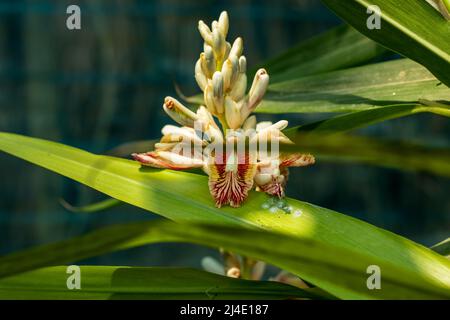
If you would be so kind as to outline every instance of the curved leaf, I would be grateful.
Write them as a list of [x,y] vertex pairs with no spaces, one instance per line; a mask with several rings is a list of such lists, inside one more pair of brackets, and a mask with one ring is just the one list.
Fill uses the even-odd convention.
[[449,117],[450,117],[450,105],[444,105],[442,104],[430,106],[410,104],[412,105],[404,104],[406,105],[397,105],[384,107],[339,115],[331,118],[300,126],[289,128],[283,132],[296,143],[299,140],[298,135],[304,136],[305,134],[324,135],[343,133],[385,121],[394,119],[419,113],[427,112]]
[[[369,259],[387,261],[394,265],[401,266],[404,271],[415,272],[419,270],[424,276],[439,282],[448,281],[448,268],[441,265],[443,257],[424,247],[397,235],[388,232],[356,219],[311,204],[288,198],[283,201],[281,209],[273,208],[273,202],[263,193],[251,192],[243,208],[215,208],[209,194],[206,177],[188,173],[143,168],[135,161],[95,155],[78,149],[47,141],[8,133],[0,133],[0,150],[4,151],[39,165],[80,182],[117,199],[162,215],[177,222],[218,224],[276,231],[284,234],[316,241],[325,245],[330,244],[340,250],[348,250],[364,255]],[[113,238],[106,241],[120,241]],[[127,237],[120,232],[119,236]],[[0,266],[6,267],[2,262]]]
[[254,111],[258,113],[309,113],[358,111],[376,108],[382,106],[404,104],[417,104],[420,99],[450,101],[450,89],[444,85],[439,85],[439,81],[427,70],[419,64],[407,59],[402,59],[374,64],[305,77],[299,77],[293,80],[273,84],[269,86],[269,90],[260,106]]
[[312,75],[359,65],[372,61],[377,57],[387,54],[388,50],[369,39],[347,25],[343,25],[331,29],[314,37],[301,42],[278,56],[258,66],[266,68],[271,76],[271,83],[283,81],[303,76]]
[[[445,147],[436,147],[415,143],[358,136],[353,136],[341,134],[335,135],[328,135],[298,132],[298,134],[290,134],[291,138],[295,140],[295,145],[280,145],[280,151],[285,152],[300,152],[313,154],[319,162],[351,162],[362,163],[374,166],[392,168],[400,170],[415,171],[422,171],[438,175],[450,177],[450,149]],[[133,142],[128,142],[126,152],[116,156],[125,156],[138,149],[142,142],[137,142],[135,148]]]
[[[152,221],[119,225],[103,228],[83,236],[52,244],[41,246],[0,258],[0,275],[10,274],[38,267],[67,262],[105,253],[157,242],[176,242],[183,241],[215,247],[221,247],[234,252],[269,262],[297,275],[339,298],[350,299],[369,299],[373,298],[396,299],[439,299],[450,298],[450,261],[427,249],[429,254],[427,258],[429,265],[427,269],[417,261],[418,255],[408,260],[407,255],[412,251],[404,251],[404,261],[400,264],[362,252],[340,248],[331,241],[323,241],[307,235],[294,237],[276,233],[209,225],[191,225]],[[373,265],[380,267],[383,287],[379,290],[370,290],[367,285],[367,268]]]
[[314,154],[318,162],[353,162],[362,163],[401,170],[427,172],[438,175],[450,177],[450,149],[443,147],[433,147],[410,142],[380,139],[376,139],[368,137],[341,135],[306,134],[305,135],[299,134],[295,137],[295,145],[279,147],[281,151],[292,152],[301,152]]
[[[450,40],[450,28],[444,17],[424,0],[410,0],[406,1],[390,0],[322,0],[325,4],[344,20],[368,37],[388,48],[414,60],[428,68],[435,76],[448,86],[450,86]],[[367,20],[369,16],[366,9],[374,4],[381,9],[381,29],[371,29],[367,28]]]
[[304,290],[285,284],[277,282],[244,280],[231,278],[189,268],[133,267],[99,266],[80,266],[81,283],[81,290],[68,290],[66,283],[68,277],[67,266],[59,266],[40,269],[5,278],[0,279],[0,299],[98,299],[190,299],[265,299],[322,298],[312,290]]

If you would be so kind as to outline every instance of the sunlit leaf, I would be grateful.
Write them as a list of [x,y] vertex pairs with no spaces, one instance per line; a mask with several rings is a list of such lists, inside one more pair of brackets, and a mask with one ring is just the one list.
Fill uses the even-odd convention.
[[[312,240],[324,246],[331,245],[335,248],[333,252],[339,257],[338,250],[348,250],[363,255],[371,261],[387,261],[393,265],[401,267],[402,272],[420,273],[424,277],[435,283],[447,285],[449,280],[448,260],[426,248],[406,239],[356,219],[311,204],[288,198],[274,205],[272,200],[263,193],[251,192],[244,206],[237,208],[226,207],[219,209],[215,207],[209,194],[206,177],[195,174],[143,168],[135,161],[95,155],[78,149],[52,142],[8,133],[0,133],[0,150],[4,151],[39,165],[80,182],[117,199],[156,213],[181,223],[200,223],[217,224],[267,230],[305,239],[309,245]],[[131,235],[121,229],[116,237],[99,237],[98,241],[88,240],[90,243],[104,241],[108,244],[120,242]],[[9,265],[2,261],[0,267],[6,272],[18,271],[17,261]],[[244,250],[246,242],[240,234],[237,246],[229,249]],[[25,258],[23,264],[35,263]],[[193,241],[191,228],[187,232]],[[226,247],[226,243],[221,242],[216,245]],[[140,232],[129,231],[136,237]],[[352,261],[340,257],[339,261]],[[278,244],[275,251],[284,246]],[[278,243],[273,238],[269,243]],[[163,236],[170,236],[165,230]],[[333,270],[333,278],[337,274]],[[232,240],[228,235],[226,239]]]
[[408,59],[401,59],[393,61],[374,64],[305,77],[298,77],[292,80],[270,85],[269,90],[260,106],[255,111],[259,113],[309,113],[332,112],[346,112],[377,108],[381,106],[418,103],[419,99],[450,101],[450,89],[444,85],[439,85],[439,81],[426,69],[420,65]]
[[[399,236],[396,240],[399,245],[407,245],[399,263],[355,249],[342,249],[333,242],[333,232],[328,232],[328,241],[324,241],[309,234],[289,236],[283,234],[222,226],[179,224],[153,221],[119,225],[104,228],[83,236],[48,245],[41,246],[0,258],[0,276],[50,265],[70,262],[92,256],[151,243],[164,242],[178,242],[183,241],[215,247],[222,247],[237,253],[263,260],[296,274],[311,283],[339,298],[352,299],[369,299],[373,298],[396,299],[439,299],[450,298],[450,261],[428,249],[424,249],[422,253],[413,253],[416,245],[403,243]],[[379,267],[382,273],[382,288],[378,290],[370,290],[367,285],[368,274],[367,268],[373,265]],[[384,243],[378,243],[379,250],[393,250]]]
[[[388,48],[414,60],[425,66],[438,78],[450,87],[450,40],[450,30],[449,25],[445,18],[428,3],[423,0],[410,0],[406,1],[390,0],[321,0],[349,24],[368,37]],[[367,12],[367,7],[376,5],[381,11],[381,22],[380,29],[369,29],[366,22],[370,16]]]
[[0,299],[131,299],[215,299],[269,299],[318,298],[322,297],[312,290],[304,290],[277,282],[241,280],[218,275],[194,269],[184,268],[138,267],[92,266],[80,266],[80,290],[67,290],[67,280],[71,273],[67,274],[67,265],[40,269],[5,278],[0,279]]

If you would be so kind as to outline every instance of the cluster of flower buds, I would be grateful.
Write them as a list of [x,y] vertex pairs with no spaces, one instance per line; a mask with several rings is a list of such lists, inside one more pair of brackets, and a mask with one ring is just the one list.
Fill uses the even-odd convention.
[[204,95],[204,101],[208,110],[219,119],[223,127],[233,129],[237,129],[241,127],[244,122],[257,106],[263,98],[269,82],[269,76],[263,68],[257,71],[248,95],[246,95],[247,85],[246,66],[247,64],[245,56],[242,55],[243,51],[243,40],[239,37],[231,44],[226,39],[229,27],[229,21],[227,13],[223,11],[218,20],[212,22],[211,28],[202,21],[199,21],[198,28],[201,35],[204,41],[204,49],[196,63],[195,68],[195,78]]
[[[222,12],[218,21],[214,21],[210,28],[203,22],[199,21],[199,31],[204,40],[204,50],[195,66],[195,78],[204,95],[204,106],[200,106],[195,113],[172,97],[166,97],[163,106],[166,113],[182,127],[167,125],[162,129],[163,136],[154,151],[132,155],[135,159],[146,165],[154,167],[181,170],[193,168],[202,168],[209,177],[209,189],[218,207],[228,204],[234,207],[239,207],[247,197],[250,190],[255,186],[257,190],[274,196],[283,197],[288,173],[287,168],[293,166],[305,166],[314,163],[314,156],[296,153],[285,154],[277,152],[279,144],[288,144],[292,143],[282,132],[288,125],[287,121],[257,123],[256,117],[251,114],[262,100],[268,85],[269,77],[264,69],[258,70],[247,95],[246,58],[242,55],[243,43],[241,38],[237,38],[232,45],[226,41],[229,25],[227,12]],[[223,130],[215,123],[214,115],[219,121]],[[269,143],[272,148],[269,153],[266,148]]]

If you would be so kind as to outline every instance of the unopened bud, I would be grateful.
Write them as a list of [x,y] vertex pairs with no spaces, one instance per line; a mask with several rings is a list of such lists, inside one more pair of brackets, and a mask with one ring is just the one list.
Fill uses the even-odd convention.
[[224,95],[224,83],[222,73],[218,71],[216,71],[213,75],[212,81],[213,95],[214,102],[215,106],[215,108],[218,114],[222,114],[224,110],[223,111]]
[[242,126],[243,131],[244,130],[255,129],[257,123],[256,116],[253,115],[247,118]]
[[229,28],[229,20],[228,15],[226,11],[223,11],[220,15],[218,22],[218,26],[219,30],[225,39],[227,35]]
[[226,49],[226,42],[224,36],[220,32],[218,28],[214,28],[212,34],[213,43],[212,46],[214,51],[216,55],[217,60],[220,60],[224,57]]
[[198,29],[202,37],[207,44],[212,45],[213,40],[212,35],[212,33],[209,27],[201,20],[198,23]]
[[216,62],[214,56],[213,49],[209,46],[205,46],[205,52],[200,54],[201,64],[204,74],[208,77],[206,78],[211,78],[216,69]]
[[243,41],[241,37],[238,37],[233,43],[232,48],[231,46],[230,56],[233,55],[234,55],[239,58],[242,54],[243,50]]
[[226,46],[224,58],[229,57],[229,56],[231,49],[231,44],[228,42],[226,42]]
[[203,92],[207,84],[207,79],[202,69],[201,63],[201,59],[198,59],[195,65],[195,78],[197,82],[198,85]]
[[246,72],[247,64],[245,56],[241,56],[240,58],[239,56],[239,71],[240,73],[244,73],[245,74]]
[[238,129],[242,123],[241,118],[240,106],[234,101],[229,97],[227,96],[225,99],[225,115],[228,126],[232,129]]
[[211,84],[209,84],[205,87],[204,94],[204,101],[209,112],[214,115],[217,115],[217,112],[215,106],[213,95],[213,90]]
[[262,99],[265,93],[269,83],[269,76],[266,71],[265,69],[259,69],[255,75],[251,88],[249,92],[248,107],[250,113],[253,112],[253,111]]
[[240,269],[236,268],[237,267],[233,267],[229,269],[226,274],[228,277],[235,278],[240,278],[241,274]]
[[171,97],[166,97],[164,103],[163,107],[165,111],[172,119],[178,123],[183,126],[194,127],[194,122],[198,120],[198,118],[196,114],[184,106],[177,100]]
[[230,97],[231,97],[236,101],[240,101],[244,96],[246,92],[247,84],[247,77],[245,73],[241,73],[239,74],[238,74],[237,78],[232,88],[232,89],[229,93]]
[[226,92],[228,89],[233,87],[235,81],[239,73],[238,72],[239,67],[238,65],[238,61],[236,57],[237,56],[230,56],[224,63],[222,67],[222,73],[224,84],[224,91]]

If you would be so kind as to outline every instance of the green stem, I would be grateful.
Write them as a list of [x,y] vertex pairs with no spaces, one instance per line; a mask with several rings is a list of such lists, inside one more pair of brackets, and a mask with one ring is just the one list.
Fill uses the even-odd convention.
[[223,133],[225,137],[226,133],[226,132],[229,128],[226,122],[226,121],[225,117],[221,116],[218,116],[218,119],[222,127]]

